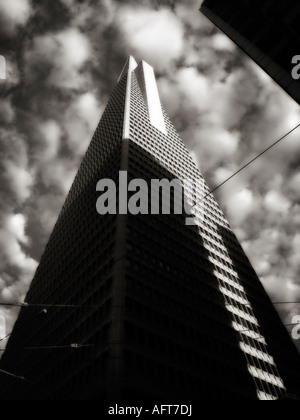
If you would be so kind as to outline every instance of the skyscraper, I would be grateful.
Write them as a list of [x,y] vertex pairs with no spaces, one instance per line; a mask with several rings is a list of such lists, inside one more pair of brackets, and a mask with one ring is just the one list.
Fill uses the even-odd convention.
[[[0,385],[2,399],[71,399],[122,400],[133,399],[211,400],[276,399],[287,392],[299,392],[299,356],[244,252],[196,166],[161,105],[153,69],[145,61],[138,65],[131,56],[123,70],[81,165],[48,243],[1,362]],[[150,186],[151,180],[179,180],[184,186],[185,201],[194,217],[193,224],[188,216],[163,209],[163,194],[169,195],[167,189],[162,190],[159,202],[154,202],[155,214],[132,214],[127,211],[127,199],[132,198],[132,191],[126,196],[119,173],[128,175],[128,181],[142,179]],[[95,207],[100,193],[96,191],[99,180],[115,180],[119,211],[115,214],[100,215]],[[138,201],[140,206],[150,204],[154,192],[146,188]],[[176,190],[170,187],[169,196],[171,202],[175,204]]]
[[[291,0],[206,0],[202,3],[201,12],[226,34],[230,38],[292,97],[296,101],[300,104],[300,83],[298,75],[300,76],[300,71],[295,71],[297,77],[293,77],[293,70],[300,61],[299,50],[300,46],[300,31],[299,27],[300,13],[300,3]],[[297,56],[299,59],[293,59]]]

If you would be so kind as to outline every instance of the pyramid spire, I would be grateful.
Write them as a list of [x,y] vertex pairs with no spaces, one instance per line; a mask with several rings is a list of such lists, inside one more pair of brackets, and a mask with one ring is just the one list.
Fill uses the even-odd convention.
[[125,65],[118,80],[118,82],[121,80],[124,75],[128,72],[133,72],[138,66],[137,62],[136,61],[133,56],[130,55],[127,60]]
[[149,116],[150,121],[152,125],[166,135],[167,131],[156,81],[154,70],[149,64],[143,61],[138,65],[135,59],[131,56],[129,56],[118,80],[119,81],[127,74],[127,86],[125,110],[124,120],[123,139],[129,139],[130,115],[131,86],[132,80],[132,74],[134,73],[137,79]]
[[120,76],[119,81],[123,78],[126,73],[127,75],[127,83],[126,92],[125,107],[124,114],[123,135],[123,139],[129,139],[130,131],[130,112],[131,92],[132,74],[134,70],[138,67],[138,65],[135,59],[131,56],[130,55],[126,63]]
[[160,99],[156,80],[154,70],[149,64],[144,61],[143,60],[135,71],[145,103],[147,107],[151,124],[163,133],[163,134],[167,134],[167,132],[163,113]]

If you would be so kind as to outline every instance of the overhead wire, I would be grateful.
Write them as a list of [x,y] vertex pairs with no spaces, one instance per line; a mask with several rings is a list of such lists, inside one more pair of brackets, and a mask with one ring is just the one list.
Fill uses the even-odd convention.
[[0,343],[7,339],[8,338],[12,335],[12,332],[8,334],[0,339]]
[[292,129],[260,153],[254,158],[245,164],[230,176],[218,185],[215,187],[200,200],[195,203],[191,208],[194,208],[195,206],[203,201],[214,193],[239,174],[266,153],[270,150],[277,145],[300,127],[300,123]]
[[17,379],[25,381],[27,381],[26,378],[22,377],[24,376],[19,376],[7,371],[0,369],[0,373],[2,373],[9,376],[14,378]]
[[[93,305],[80,305],[54,304],[31,304],[25,303],[27,304],[19,303],[1,303],[0,301],[0,306],[17,307],[34,308],[38,307],[43,308],[73,308],[98,308],[102,306],[103,306],[103,304]],[[298,301],[285,301],[275,302],[271,301],[272,305],[289,304],[300,304],[300,300]],[[120,307],[115,305],[114,305],[111,307]],[[0,341],[1,343],[1,338]]]
[[[12,348],[12,350],[30,350],[28,351],[35,350],[50,350],[69,349],[77,349],[95,347],[95,345],[93,344],[81,344],[73,343],[69,345],[57,346],[50,346],[32,347],[16,348]],[[3,352],[7,349],[3,348],[0,348],[0,352]]]
[[272,302],[273,305],[289,304],[300,304],[300,301],[288,301],[284,302],[286,301],[282,301],[280,302]]
[[54,308],[74,308],[81,307],[90,308],[102,306],[100,304],[98,305],[82,305],[54,304],[46,303],[48,304],[31,304],[24,302],[18,302],[16,303],[0,303],[0,306],[17,307],[31,307]]
[[[20,302],[16,303],[0,303],[0,306],[21,307],[21,308],[32,307],[51,308],[57,308],[55,307],[62,308],[81,308],[83,307],[88,308],[92,308],[101,307],[102,305],[103,304],[95,305],[74,305],[54,304],[29,304],[26,302]],[[9,334],[2,338],[0,338],[0,343],[11,336],[15,331],[14,332],[14,328]],[[126,257],[126,253],[114,261],[116,263]],[[118,306],[112,306],[115,307],[120,307]],[[21,328],[20,326],[19,329]]]

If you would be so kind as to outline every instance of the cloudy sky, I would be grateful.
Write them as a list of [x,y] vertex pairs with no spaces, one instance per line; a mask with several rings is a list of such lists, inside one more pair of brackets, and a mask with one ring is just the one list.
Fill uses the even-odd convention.
[[[81,160],[128,55],[133,54],[137,60],[144,59],[155,67],[163,105],[187,146],[197,161],[211,189],[300,122],[299,106],[224,36],[199,12],[201,0],[8,0],[0,0],[0,54],[5,56],[7,64],[7,80],[0,80],[0,230],[0,303],[22,301]],[[299,129],[215,194],[273,301],[300,301],[300,198],[299,193],[300,165]],[[290,324],[294,315],[300,314],[300,304],[277,305],[284,324]],[[7,318],[7,332],[12,327],[16,314],[15,310],[0,306],[0,315]]]

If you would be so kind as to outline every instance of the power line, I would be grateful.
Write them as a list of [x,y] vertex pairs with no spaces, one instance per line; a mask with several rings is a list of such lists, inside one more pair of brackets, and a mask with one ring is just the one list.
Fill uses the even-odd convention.
[[[50,350],[69,349],[77,349],[95,347],[95,345],[93,344],[82,345],[82,344],[73,343],[73,344],[61,346],[50,346],[34,347],[14,348],[10,349],[13,350],[30,350],[28,351],[35,350]],[[0,348],[0,352],[3,352],[7,349],[2,348],[1,350]]]
[[10,333],[4,337],[0,339],[0,343],[7,339],[8,338],[12,335],[12,332]]
[[[19,328],[13,328],[11,332],[5,336],[1,338],[0,339],[0,343],[2,342],[11,336],[17,331],[21,330],[23,328],[23,324],[22,324],[17,327]],[[40,314],[44,311],[42,311],[35,315],[37,316],[38,315],[42,315]],[[20,303],[16,304],[11,304],[11,306],[15,305],[19,305]]]
[[[0,306],[15,307],[19,307],[23,308],[30,307],[54,308],[97,308],[103,306],[103,304],[93,305],[88,305],[68,304],[37,304],[31,304],[26,302],[22,302],[10,303],[0,302]],[[121,260],[127,257],[127,254],[125,254],[120,257],[114,261],[115,264],[119,262]],[[118,306],[111,306],[114,307],[120,307]],[[1,338],[0,341],[1,343]]]
[[274,147],[300,127],[300,123],[278,140],[276,141],[267,148],[254,158],[244,165],[229,177],[226,179],[221,183],[214,188],[208,193],[200,200],[194,204],[194,205],[190,207],[193,208],[198,204],[205,200],[208,197],[218,190],[228,182],[235,177],[245,169],[248,167],[266,153]]
[[[45,304],[39,304],[41,303],[36,304],[22,303],[23,302],[17,303],[1,303],[0,301],[0,306],[17,307],[28,308],[32,307],[41,308],[97,308],[102,307],[105,303],[105,302],[100,304],[90,305],[72,304],[74,305],[62,304],[49,304],[51,303]],[[121,306],[115,305],[110,306],[113,307],[119,307]]]
[[[33,347],[15,348],[9,349],[12,350],[30,350],[28,351],[37,350],[49,350],[70,349],[75,349],[88,348],[95,347],[95,345],[93,344],[83,344],[73,343],[69,345],[57,346],[47,346]],[[234,328],[235,331],[239,333],[252,332],[260,337],[264,337],[261,333],[254,331],[256,330],[250,329],[238,330]],[[299,323],[292,323],[288,324],[282,324],[283,327],[295,326],[299,325]],[[112,342],[109,344],[119,344],[122,342]],[[0,348],[0,352],[3,352],[7,349],[3,348]],[[1,341],[5,339],[5,338],[1,340],[0,341]]]
[[[51,308],[55,307],[64,308],[64,307],[69,308],[100,308],[104,306],[105,302],[104,303],[97,305],[90,306],[78,305],[54,305],[50,304],[46,305],[40,304],[26,304],[22,306],[29,308],[32,307],[36,307],[47,308],[45,307]],[[0,343],[9,338],[12,334],[16,332],[15,328],[10,333],[0,339]],[[123,305],[111,305],[110,308],[119,308],[123,307]],[[20,304],[18,303],[14,304],[10,302],[9,306],[17,306]],[[23,324],[16,329],[18,330],[23,328]],[[38,315],[42,314],[43,312],[42,310]],[[47,314],[47,311],[44,313]],[[0,305],[1,307],[1,302]]]
[[271,303],[275,305],[288,304],[300,304],[300,301],[290,301],[286,302],[282,301],[284,302],[273,302]]
[[14,374],[1,369],[0,368],[0,373],[2,373],[9,376],[13,377],[13,378],[25,381],[27,381],[26,378],[22,377],[23,376],[18,376]]
[[53,308],[76,308],[80,307],[91,308],[102,306],[101,304],[97,305],[79,305],[55,304],[31,304],[24,302],[21,302],[17,303],[0,303],[0,306],[17,307],[34,307]]
[[[92,305],[78,305],[56,304],[40,304],[18,303],[1,303],[0,301],[0,306],[16,307],[35,308],[33,307],[50,308],[97,308],[102,307],[105,303],[104,304]],[[270,302],[274,305],[287,304],[300,304],[300,301],[282,301],[278,302]],[[120,306],[114,305],[110,306],[113,308],[120,307]],[[0,341],[1,343],[1,338]]]

